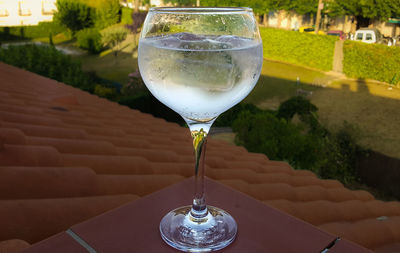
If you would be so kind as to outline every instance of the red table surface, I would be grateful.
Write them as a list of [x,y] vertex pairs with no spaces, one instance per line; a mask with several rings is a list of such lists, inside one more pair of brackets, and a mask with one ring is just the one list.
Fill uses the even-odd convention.
[[[268,206],[244,194],[206,178],[207,204],[217,206],[227,211],[235,218],[238,225],[238,234],[234,242],[226,248],[219,251],[230,253],[242,252],[301,253],[319,253],[335,241],[336,237],[311,225]],[[161,238],[159,231],[159,223],[163,216],[171,210],[181,206],[190,204],[192,200],[193,184],[193,178],[191,178],[113,210],[74,226],[70,229],[94,250],[90,252],[103,253],[162,252],[179,252],[166,244]],[[75,250],[77,242],[71,238],[64,238],[67,234],[61,234],[62,238],[56,236],[34,245],[22,253],[71,252],[89,252],[83,248]],[[372,252],[357,245],[340,240],[327,252],[335,252],[369,253]],[[339,245],[338,251],[332,250]]]
[[52,252],[57,253],[88,253],[88,251],[84,248],[75,240],[71,236],[64,232],[63,232],[50,237],[45,240],[35,244],[31,247],[26,249],[21,252],[26,253]]
[[372,253],[374,252],[367,249],[363,248],[362,248],[358,245],[353,243],[342,239],[336,242],[336,244],[326,253]]
[[[236,219],[238,226],[238,234],[236,239],[230,246],[220,251],[227,252],[294,252],[301,253],[320,252],[330,243],[337,238],[306,223],[270,207],[246,195],[206,178],[207,203],[221,208],[227,211]],[[113,211],[72,227],[71,229],[98,252],[178,252],[165,244],[159,234],[159,222],[167,212],[180,206],[190,204],[193,190],[193,179],[189,179],[126,205]]]

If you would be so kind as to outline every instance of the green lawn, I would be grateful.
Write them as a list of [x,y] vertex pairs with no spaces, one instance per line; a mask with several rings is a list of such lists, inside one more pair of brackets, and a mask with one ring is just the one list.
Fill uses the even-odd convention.
[[[262,71],[259,81],[254,89],[245,100],[245,102],[254,104],[263,109],[276,109],[281,101],[285,100],[296,94],[297,89],[312,91],[318,88],[316,86],[308,85],[324,79],[326,75],[322,72],[316,71],[290,64],[264,60]],[[299,77],[299,83],[297,80]]]
[[312,96],[311,101],[319,107],[319,113],[320,119],[324,125],[332,129],[336,128],[345,121],[357,126],[360,130],[360,143],[364,146],[383,153],[387,155],[400,158],[400,131],[397,129],[400,124],[400,113],[399,109],[400,103],[400,89],[397,88],[389,89],[389,85],[372,81],[352,80],[339,80],[334,82],[326,88],[317,90]]

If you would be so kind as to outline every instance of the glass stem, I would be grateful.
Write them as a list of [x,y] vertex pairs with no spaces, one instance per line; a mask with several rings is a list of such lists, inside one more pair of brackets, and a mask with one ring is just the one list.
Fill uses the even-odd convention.
[[195,185],[193,203],[191,211],[191,215],[194,219],[199,220],[207,216],[208,212],[205,201],[204,185],[205,165],[205,156],[207,137],[207,132],[202,129],[190,131],[193,138],[193,144],[195,156]]

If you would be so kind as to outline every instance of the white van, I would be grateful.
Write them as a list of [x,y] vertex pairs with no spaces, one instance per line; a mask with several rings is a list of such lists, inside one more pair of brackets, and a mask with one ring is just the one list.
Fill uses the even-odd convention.
[[356,31],[354,38],[354,40],[359,41],[366,43],[380,43],[382,39],[382,36],[380,32],[376,29],[363,28]]

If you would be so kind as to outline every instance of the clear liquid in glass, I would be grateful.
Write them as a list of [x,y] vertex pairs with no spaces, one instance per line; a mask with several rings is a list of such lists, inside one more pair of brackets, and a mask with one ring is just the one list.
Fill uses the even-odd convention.
[[139,45],[139,66],[142,78],[153,95],[159,100],[185,118],[190,120],[203,122],[212,120],[220,114],[239,102],[252,90],[259,77],[262,64],[262,46],[261,42],[235,36],[226,35],[218,36],[201,36],[188,33],[179,33],[160,37],[142,38]]

